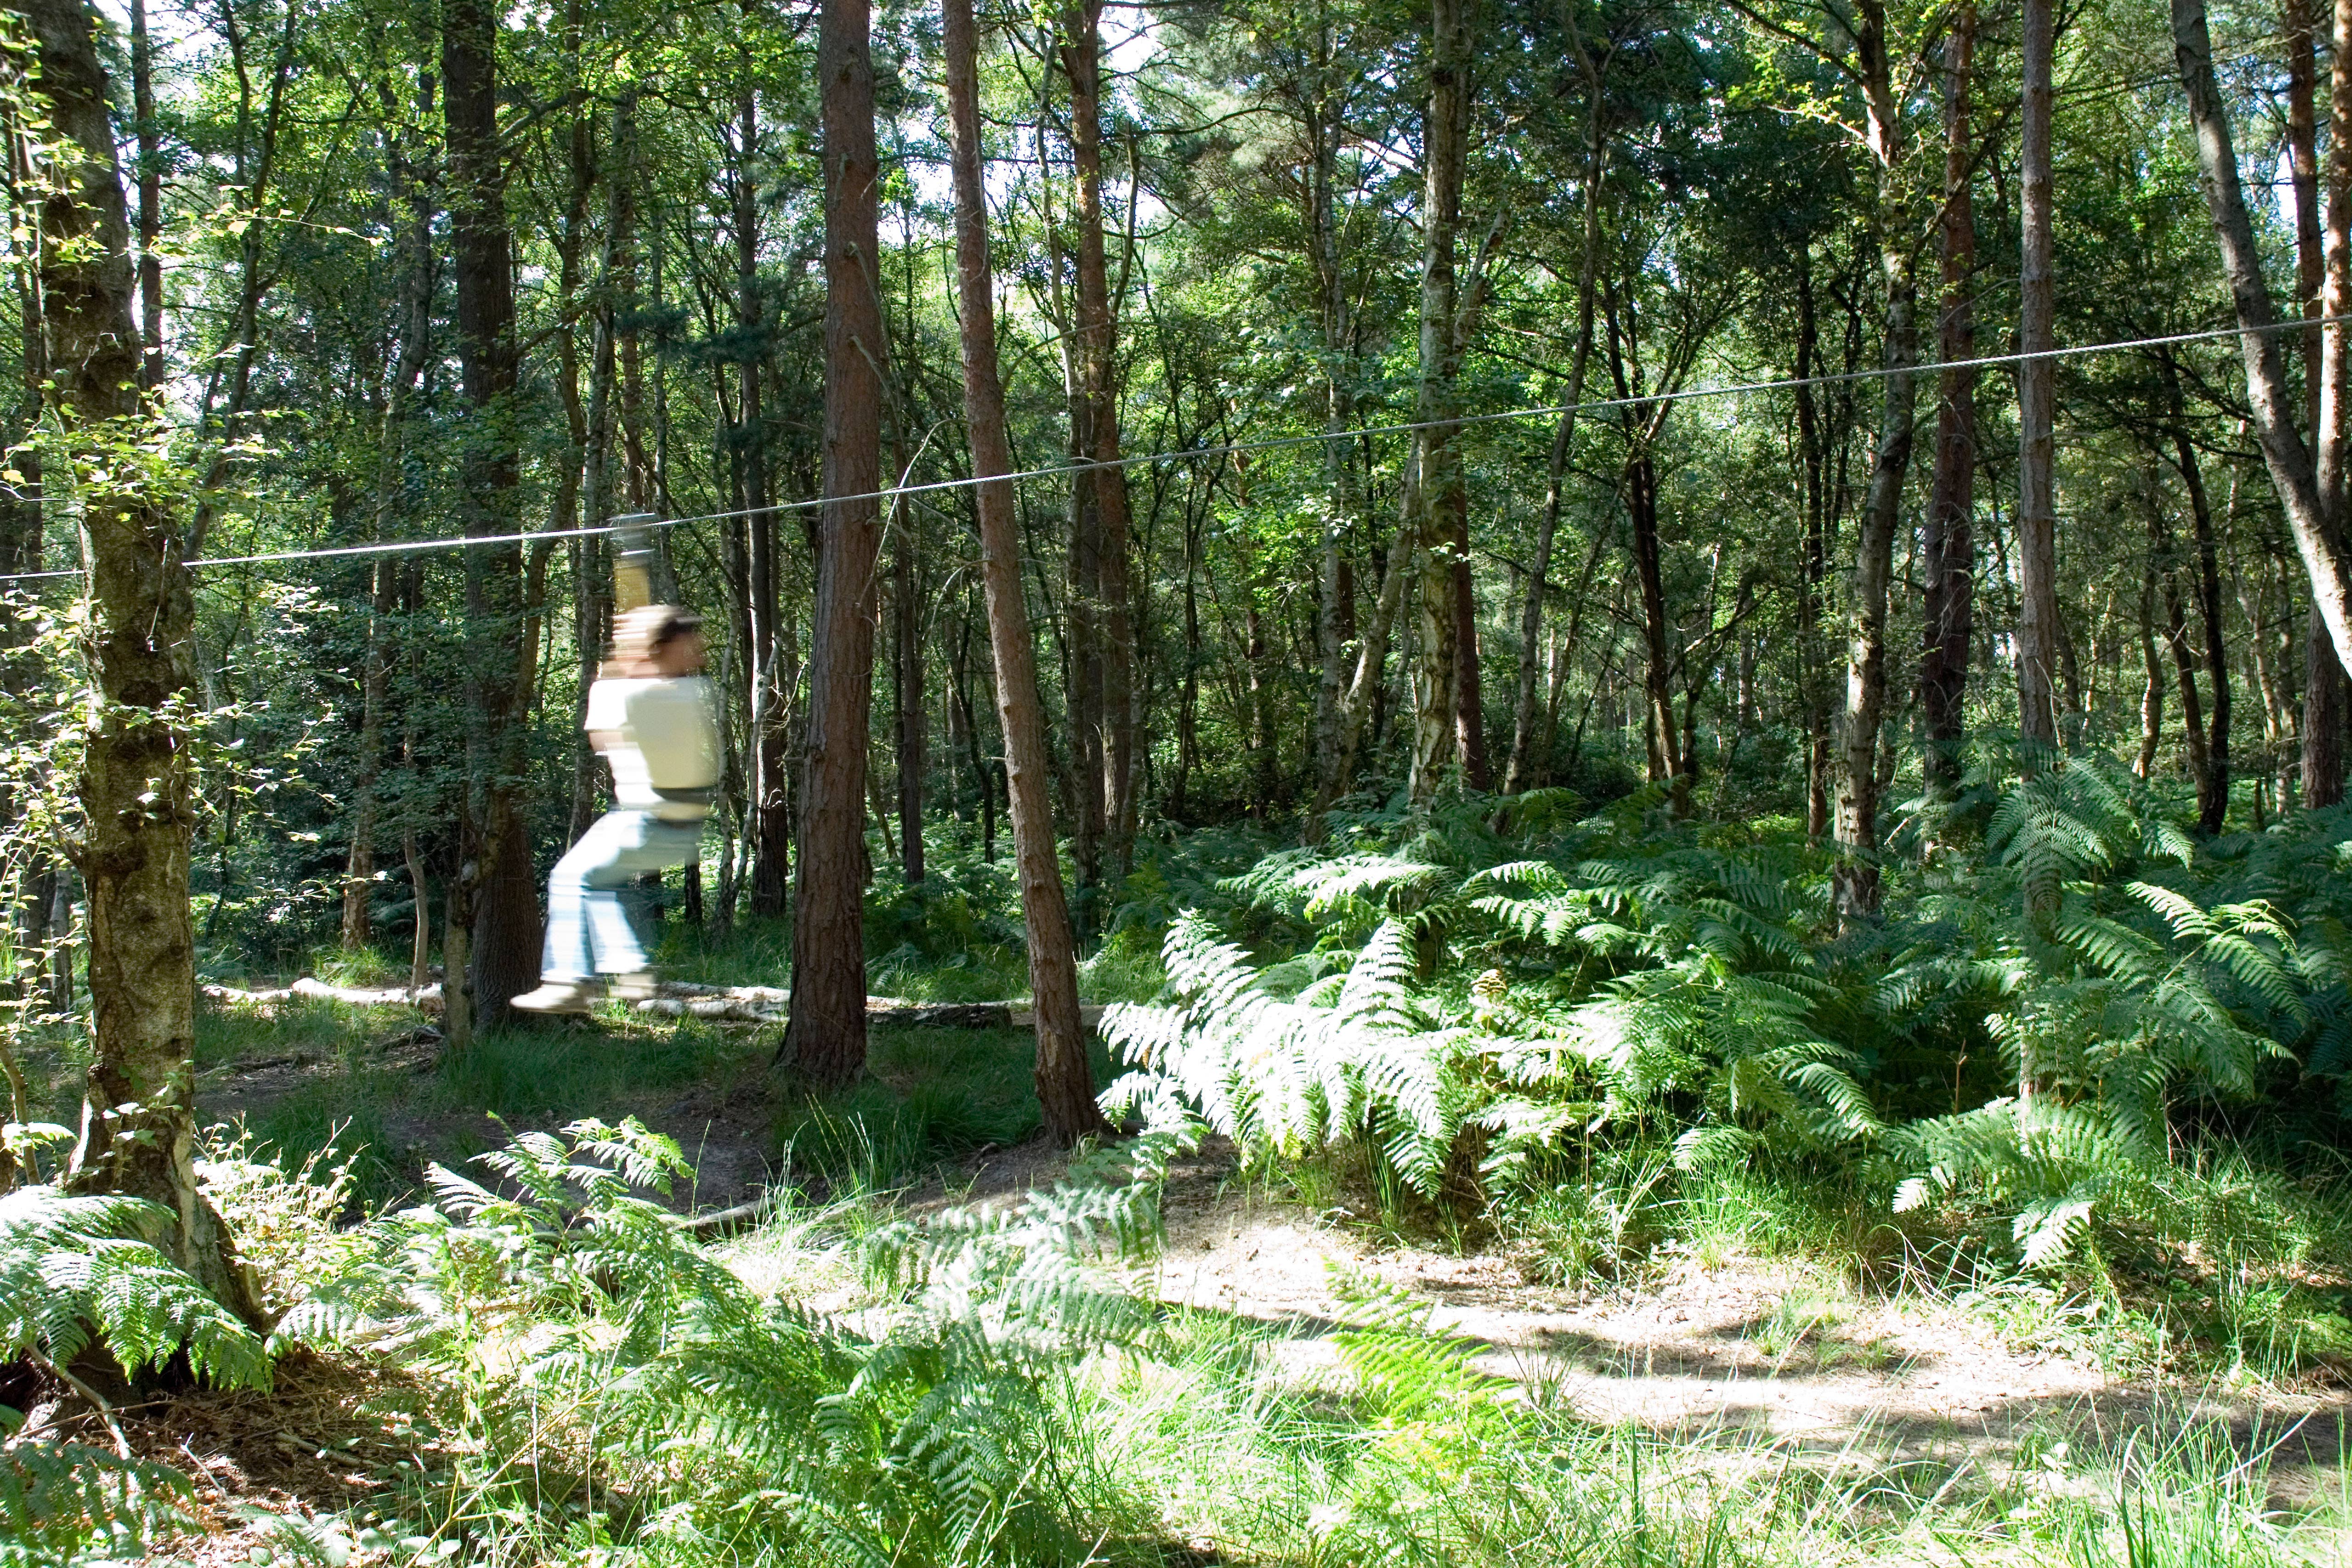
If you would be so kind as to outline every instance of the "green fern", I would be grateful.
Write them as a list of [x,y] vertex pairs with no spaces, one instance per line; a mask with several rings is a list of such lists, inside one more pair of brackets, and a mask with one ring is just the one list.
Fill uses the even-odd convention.
[[1176,1006],[1108,1008],[1102,1023],[1103,1037],[1140,1075],[1114,1086],[1106,1100],[1115,1107],[1150,1106],[1162,1121],[1181,1103],[1258,1163],[1348,1142],[1364,1142],[1412,1191],[1435,1198],[1455,1142],[1486,1109],[1471,1080],[1480,1051],[1466,1029],[1441,1026],[1410,987],[1418,940],[1406,921],[1391,918],[1380,923],[1345,973],[1327,978],[1291,1001],[1274,995],[1239,947],[1219,942],[1204,919],[1187,915],[1171,930],[1162,956]]
[[[69,1364],[98,1342],[129,1373],[184,1355],[195,1373],[224,1386],[265,1386],[271,1369],[260,1338],[146,1239],[169,1222],[166,1210],[133,1197],[68,1195],[53,1186],[37,1185],[0,1194],[0,1363],[31,1357],[55,1368]],[[185,1479],[165,1468],[45,1438],[17,1439],[0,1450],[0,1564],[65,1563],[92,1546],[136,1546],[188,1493]],[[22,1422],[19,1414],[0,1406],[1,1436],[14,1436]]]

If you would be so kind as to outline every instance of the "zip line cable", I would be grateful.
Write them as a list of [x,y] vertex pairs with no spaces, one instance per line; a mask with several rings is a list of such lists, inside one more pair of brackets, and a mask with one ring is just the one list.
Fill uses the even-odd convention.
[[[611,535],[627,528],[667,529],[696,523],[810,510],[838,502],[877,500],[1001,483],[1013,483],[1155,464],[1286,449],[1331,442],[1703,399],[1736,396],[2122,353],[2188,343],[2352,323],[2352,313],[2329,317],[2281,319],[2263,327],[2228,327],[2041,351],[1922,363],[1898,370],[1883,367],[1509,410],[1430,420],[1206,445],[1173,450],[1055,465],[987,477],[969,476],[835,497],[811,498],[676,518],[495,535],[415,540],[203,558],[185,563],[189,570],[232,565],[363,557]],[[83,576],[85,568],[0,574],[0,584]]]

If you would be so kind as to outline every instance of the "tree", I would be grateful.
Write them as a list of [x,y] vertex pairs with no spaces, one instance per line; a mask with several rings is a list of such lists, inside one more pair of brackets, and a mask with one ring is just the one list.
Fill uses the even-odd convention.
[[[2054,434],[2055,364],[2051,359],[2027,357],[2018,366],[2020,427],[2020,506],[2017,518],[2021,605],[2016,629],[2021,729],[2029,751],[2048,751],[2058,744],[2055,686],[2061,637],[2056,597]],[[2045,355],[2054,347],[2051,145],[2054,20],[2052,0],[2024,0],[2021,34],[2022,94],[2020,194],[2021,264],[2019,349],[2024,356]]]
[[1047,752],[1031,631],[1022,584],[1013,484],[1001,477],[1013,471],[998,359],[983,180],[976,64],[977,44],[970,0],[942,0],[944,61],[949,100],[964,407],[973,469],[986,603],[1006,762],[1009,809],[1024,913],[1037,1039],[1036,1084],[1048,1131],[1064,1144],[1108,1129],[1094,1097],[1078,1001],[1072,933],[1054,837]]
[[[1577,290],[1577,327],[1570,371],[1560,398],[1565,406],[1550,447],[1545,494],[1520,617],[1520,644],[1514,706],[1513,739],[1502,788],[1513,794],[1538,782],[1536,692],[1544,604],[1563,500],[1578,409],[1583,399],[1593,340],[1608,142],[1605,117],[1607,72],[1615,49],[1605,43],[1597,53],[1587,46],[1576,26],[1573,3],[1562,5],[1575,62],[1587,92],[1580,205],[1583,213]],[[1552,737],[1547,733],[1543,746],[1548,752]]]
[[257,1309],[226,1229],[199,1188],[194,1170],[194,940],[188,895],[192,815],[186,719],[193,692],[193,591],[181,532],[164,498],[163,478],[136,461],[146,426],[129,221],[91,16],[79,0],[33,0],[23,9],[38,51],[34,88],[54,131],[38,216],[49,408],[77,475],[90,618],[86,647],[98,687],[84,733],[79,795],[84,827],[70,855],[89,890],[92,1056],[68,1182],[79,1191],[121,1193],[154,1202],[173,1217],[168,1253],[233,1310],[258,1322]]
[[[1973,370],[1948,369],[1941,373],[1934,467],[1924,544],[1926,626],[1920,685],[1927,747],[1922,759],[1928,789],[1947,798],[1956,795],[1962,772],[1958,749],[1964,733],[1964,701],[1971,653],[1974,557],[1973,521],[1977,442]],[[1943,61],[1946,144],[1944,206],[1939,231],[1943,287],[1939,321],[1939,357],[1948,366],[1974,357],[1975,236],[1971,193],[1975,149],[1971,132],[1970,85],[1977,23],[1974,0],[1960,0],[1949,20]]]
[[1418,805],[1433,799],[1448,768],[1463,759],[1459,729],[1462,646],[1466,633],[1455,568],[1466,573],[1467,484],[1453,419],[1459,414],[1457,386],[1461,348],[1455,254],[1472,111],[1473,16],[1476,0],[1433,0],[1423,148],[1424,189],[1421,216],[1423,238],[1415,420],[1420,424],[1412,481],[1417,490],[1421,658],[1412,746],[1412,796]]
[[2287,384],[2283,346],[2243,194],[2229,117],[2214,74],[2211,40],[2203,0],[2171,0],[2171,23],[2178,68],[2187,97],[2196,141],[2200,180],[2241,334],[2241,349],[2255,433],[2311,586],[2313,600],[2342,666],[2352,670],[2352,590],[2341,532],[2324,513],[2313,455],[2302,438]]
[[863,1070],[866,1045],[863,900],[866,873],[864,831],[872,679],[884,379],[889,348],[879,309],[878,245],[879,168],[874,132],[874,82],[866,0],[824,0],[818,56],[825,168],[824,509],[809,669],[808,750],[795,868],[791,1011],[784,1048],[808,1082],[824,1086],[845,1085]]
[[[467,551],[465,600],[467,637],[467,797],[461,816],[460,862],[452,879],[448,985],[470,991],[449,1009],[452,1046],[462,1045],[467,1026],[497,1026],[511,999],[537,984],[540,936],[526,793],[525,743],[536,661],[524,626],[532,595],[520,546],[506,544]],[[462,437],[467,531],[489,536],[512,532],[521,475],[517,427],[518,358],[512,247],[506,210],[506,174],[498,125],[498,20],[487,0],[446,0],[443,12],[442,68],[457,351],[468,417]],[[543,553],[538,579],[543,595]]]

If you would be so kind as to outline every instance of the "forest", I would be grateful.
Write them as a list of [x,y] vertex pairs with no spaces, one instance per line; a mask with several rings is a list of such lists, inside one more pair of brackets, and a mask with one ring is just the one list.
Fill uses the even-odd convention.
[[2352,0],[12,0],[0,17],[0,1566],[1608,1564],[1610,1568],[2315,1568],[2352,1558]]

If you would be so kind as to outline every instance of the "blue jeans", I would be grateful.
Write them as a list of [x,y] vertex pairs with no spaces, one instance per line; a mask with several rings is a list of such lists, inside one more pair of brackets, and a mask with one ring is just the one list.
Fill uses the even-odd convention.
[[646,957],[619,893],[642,873],[690,863],[699,857],[702,821],[671,821],[644,810],[616,809],[601,817],[561,859],[549,879],[549,908],[541,969],[544,983],[580,982],[595,973],[627,973],[647,968]]

